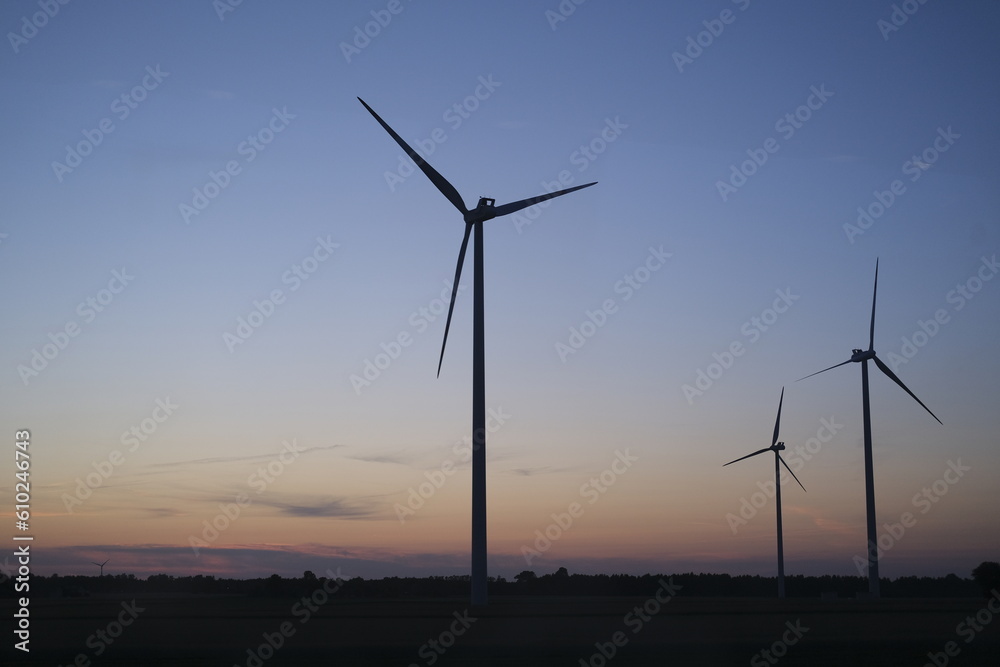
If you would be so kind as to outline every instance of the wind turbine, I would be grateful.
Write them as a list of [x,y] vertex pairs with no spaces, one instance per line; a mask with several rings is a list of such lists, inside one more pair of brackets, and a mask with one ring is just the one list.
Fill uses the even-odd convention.
[[103,577],[103,568],[106,563],[111,559],[107,559],[102,563],[92,562],[92,564],[97,565],[100,567],[100,577]]
[[940,424],[942,423],[934,414],[877,356],[873,348],[874,339],[878,270],[878,258],[876,264],[870,332],[870,341],[868,350],[853,349],[851,359],[799,379],[805,379],[851,362],[861,362],[862,374],[864,449],[865,462],[868,557],[869,593],[872,598],[880,598],[880,590],[878,570],[878,554],[873,473],[871,420],[870,413],[868,360],[872,360],[881,371],[915,400]]
[[465,230],[458,258],[437,372],[439,376],[462,269],[470,234],[474,231],[474,268],[473,317],[474,323],[473,364],[472,439],[473,444],[472,489],[472,552],[471,601],[473,605],[487,605],[486,456],[486,424],[484,350],[483,222],[518,211],[538,203],[594,185],[594,182],[498,206],[493,199],[481,197],[475,209],[468,210],[457,190],[415,151],[359,97],[361,103],[407,154],[437,188],[462,214],[465,224]]
[[779,452],[785,449],[784,443],[778,441],[781,410],[783,399],[783,388],[782,388],[774,431],[771,446],[760,450],[724,464],[724,467],[736,462],[773,450],[775,457],[775,482],[777,525],[777,549],[778,571],[778,598],[785,598],[785,591],[783,551],[780,469],[779,463],[785,466],[799,484],[805,491],[804,487],[781,456]]

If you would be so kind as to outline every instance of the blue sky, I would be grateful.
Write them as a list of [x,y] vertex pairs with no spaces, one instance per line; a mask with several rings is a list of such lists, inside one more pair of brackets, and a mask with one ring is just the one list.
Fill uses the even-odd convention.
[[[434,377],[444,322],[441,313],[463,231],[454,209],[419,172],[398,181],[401,151],[355,99],[361,96],[473,204],[480,195],[508,202],[538,194],[553,180],[600,185],[486,225],[487,406],[497,415],[489,441],[490,572],[703,570],[771,574],[774,554],[772,502],[734,531],[728,520],[773,474],[762,458],[724,469],[720,464],[768,444],[780,388],[786,387],[782,437],[790,448],[816,437],[826,419],[842,426],[795,470],[806,487],[784,493],[787,572],[853,574],[865,542],[859,369],[852,365],[797,384],[795,379],[845,359],[866,341],[875,261],[881,262],[875,350],[944,422],[942,427],[873,367],[872,400],[879,525],[913,512],[919,521],[884,554],[882,575],[962,573],[995,556],[996,440],[999,190],[997,7],[990,2],[927,2],[902,21],[891,3],[612,3],[590,0],[556,21],[559,3],[245,2],[225,12],[210,1],[69,3],[45,19],[37,2],[3,4],[5,114],[0,269],[6,284],[0,381],[3,431],[32,430],[32,522],[41,568],[70,574],[105,552],[130,572],[297,573],[346,561],[368,577],[404,571],[457,574],[468,570],[469,474],[462,441],[469,431],[471,368],[471,252],[440,379]],[[531,563],[523,550],[575,501],[587,510]],[[639,460],[591,503],[581,490],[626,450]],[[913,501],[958,460],[971,469],[929,506]],[[209,542],[205,528],[242,494],[253,500]],[[414,489],[444,478],[413,514],[400,513]],[[281,471],[259,491],[250,478],[277,460]],[[690,392],[701,372],[718,375],[700,395]],[[259,324],[238,344],[240,318]],[[299,455],[280,463],[286,441]]]

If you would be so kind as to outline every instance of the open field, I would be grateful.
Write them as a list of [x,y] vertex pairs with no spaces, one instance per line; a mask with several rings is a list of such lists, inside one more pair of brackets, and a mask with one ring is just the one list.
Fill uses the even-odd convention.
[[[647,598],[495,597],[488,608],[471,610],[466,599],[404,600],[331,600],[311,611],[294,598],[200,597],[146,597],[136,598],[134,620],[122,609],[129,600],[106,598],[39,600],[32,603],[31,661],[19,660],[8,644],[4,648],[4,664],[87,665],[181,665],[194,666],[267,665],[604,665],[598,644],[614,656],[606,664],[625,665],[706,664],[733,665],[924,665],[930,652],[942,654],[950,640],[959,651],[947,665],[1000,665],[1000,620],[977,599],[856,600],[693,598],[676,597],[661,606]],[[96,632],[116,633],[115,620],[121,616],[132,623],[107,644]],[[978,632],[964,622],[979,611],[982,624]],[[769,661],[759,652],[772,649],[783,657]],[[281,648],[270,652],[265,635]],[[437,651],[428,641],[439,642]]]

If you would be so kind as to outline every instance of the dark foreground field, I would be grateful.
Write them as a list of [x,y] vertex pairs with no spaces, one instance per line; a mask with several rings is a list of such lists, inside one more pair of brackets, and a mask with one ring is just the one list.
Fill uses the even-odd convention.
[[[293,599],[230,597],[139,597],[136,602],[134,621],[120,599],[67,599],[32,601],[31,660],[24,660],[7,639],[2,653],[4,665],[170,665],[199,666],[348,665],[742,665],[925,665],[934,653],[938,665],[1000,665],[1000,614],[991,613],[984,600],[785,600],[676,597],[662,606],[648,598],[495,598],[487,609],[473,609],[464,599],[379,601],[330,600],[312,612]],[[118,618],[131,622],[115,639]]]

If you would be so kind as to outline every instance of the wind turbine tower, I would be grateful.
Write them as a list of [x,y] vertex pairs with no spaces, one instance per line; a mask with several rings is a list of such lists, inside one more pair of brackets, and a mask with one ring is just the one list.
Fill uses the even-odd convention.
[[484,308],[483,269],[483,223],[494,218],[510,214],[538,203],[594,185],[594,182],[498,206],[493,199],[481,197],[475,209],[468,210],[457,190],[415,151],[359,97],[361,103],[447,199],[463,216],[465,229],[457,264],[438,368],[439,376],[470,233],[474,233],[473,344],[473,386],[472,431],[473,454],[472,477],[472,552],[471,601],[473,605],[484,605],[488,603],[487,588],[486,454],[486,438]]
[[783,400],[783,387],[782,389],[771,446],[757,451],[727,463],[724,467],[736,462],[770,451],[774,451],[775,461],[775,482],[777,529],[778,590],[778,598],[785,598],[785,589],[783,551],[780,469],[779,464],[784,466],[804,491],[804,487],[784,460],[780,455],[780,451],[785,450],[784,442],[778,442],[781,411]]
[[876,262],[870,330],[869,348],[867,350],[853,349],[851,358],[845,361],[802,378],[806,378],[852,362],[860,363],[862,372],[863,421],[866,491],[868,576],[869,580],[869,595],[874,598],[880,597],[880,591],[878,567],[878,552],[873,473],[871,416],[870,411],[868,361],[873,361],[878,368],[917,402],[941,425],[940,420],[877,356],[873,348],[874,338],[878,272],[878,259]]
[[100,577],[103,577],[103,568],[110,559],[106,559],[103,563],[92,562],[92,564],[97,565],[100,567]]

